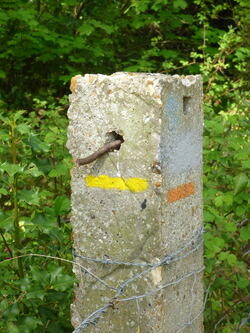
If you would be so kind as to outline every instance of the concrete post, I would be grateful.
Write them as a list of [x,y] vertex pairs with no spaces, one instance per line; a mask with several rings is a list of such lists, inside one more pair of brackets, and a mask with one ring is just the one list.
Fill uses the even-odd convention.
[[[202,247],[202,182],[201,178],[202,166],[202,82],[200,76],[170,76],[159,74],[116,73],[110,76],[100,75],[75,76],[71,82],[70,108],[68,114],[70,120],[67,145],[76,163],[72,171],[72,218],[75,262],[74,271],[78,279],[72,311],[72,323],[76,332],[152,333],[203,332],[203,293],[202,274],[203,270]],[[114,149],[106,149],[104,145],[118,140],[122,142]],[[89,159],[84,159],[97,151],[96,154]],[[79,161],[87,164],[77,165]]]

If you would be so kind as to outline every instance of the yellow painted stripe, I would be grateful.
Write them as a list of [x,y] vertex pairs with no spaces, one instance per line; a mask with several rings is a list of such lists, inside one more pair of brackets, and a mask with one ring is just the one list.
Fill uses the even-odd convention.
[[97,187],[102,188],[108,190],[110,189],[127,190],[134,192],[142,192],[146,190],[148,186],[147,180],[146,179],[138,178],[130,178],[126,179],[118,177],[110,177],[106,175],[102,175],[98,176],[88,175],[85,180],[86,180],[86,185],[89,187]]

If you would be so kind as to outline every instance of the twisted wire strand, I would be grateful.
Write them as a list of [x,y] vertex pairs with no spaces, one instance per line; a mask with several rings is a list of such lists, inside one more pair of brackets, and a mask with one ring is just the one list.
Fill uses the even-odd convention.
[[[205,232],[203,227],[198,230],[184,246],[177,250],[173,253],[164,257],[161,261],[154,264],[149,263],[131,262],[126,262],[117,260],[113,260],[104,258],[92,258],[87,256],[83,256],[76,253],[74,253],[74,257],[87,261],[105,264],[110,265],[123,265],[130,266],[149,267],[131,278],[125,281],[116,288],[116,293],[114,297],[110,299],[110,301],[103,306],[92,313],[86,318],[80,324],[72,333],[80,333],[86,328],[91,325],[96,325],[100,318],[107,312],[110,307],[113,307],[113,302],[121,302],[132,301],[136,300],[153,295],[163,289],[180,283],[184,280],[194,275],[195,276],[204,270],[204,266],[203,266],[184,275],[173,281],[163,284],[157,288],[151,290],[140,295],[134,295],[129,297],[121,298],[122,295],[125,291],[127,286],[132,282],[158,267],[171,264],[173,262],[178,261],[190,255],[201,247],[203,243],[203,239],[199,240],[199,237]],[[186,322],[185,327],[192,324],[191,323],[199,317],[203,310],[197,315],[187,323]],[[181,255],[180,254],[190,246],[194,246],[192,249]]]

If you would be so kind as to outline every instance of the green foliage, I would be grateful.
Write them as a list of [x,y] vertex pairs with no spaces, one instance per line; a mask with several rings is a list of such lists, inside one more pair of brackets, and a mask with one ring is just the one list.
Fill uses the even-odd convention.
[[70,210],[69,191],[69,181],[70,157],[65,147],[67,122],[65,94],[70,76],[80,73],[99,73],[109,74],[116,71],[152,71],[173,74],[202,74],[204,81],[205,118],[204,135],[204,196],[206,285],[210,285],[210,292],[205,313],[205,332],[245,332],[247,313],[247,260],[249,253],[250,150],[248,81],[250,56],[249,47],[250,8],[248,1],[178,0],[88,0],[80,2],[76,0],[54,1],[3,0],[0,4],[0,118],[2,125],[0,131],[1,180],[0,185],[0,234],[2,241],[1,262],[0,317],[0,330],[6,332],[70,332],[69,305],[71,301],[73,278],[69,264],[42,257],[21,257],[16,261],[6,261],[13,256],[34,253],[71,259],[70,226],[68,216]]
[[204,59],[201,70],[206,83],[205,96],[204,161],[204,196],[205,210],[204,214],[206,231],[205,238],[205,261],[206,267],[205,276],[207,283],[211,285],[210,292],[211,294],[206,307],[205,316],[207,331],[222,332],[245,332],[246,319],[248,315],[247,303],[248,297],[246,292],[248,285],[247,277],[250,231],[249,225],[250,201],[250,164],[250,130],[248,114],[249,110],[249,94],[247,90],[247,83],[245,74],[248,70],[249,52],[244,53],[239,60],[239,50],[245,50],[244,43],[245,32],[231,28],[220,37],[217,52],[212,58],[207,52],[193,54],[194,57]]
[[1,188],[0,230],[3,243],[1,254],[1,261],[14,256],[20,256],[17,261],[5,261],[1,268],[0,283],[2,287],[0,293],[0,323],[1,331],[12,332],[70,332],[70,325],[69,320],[65,320],[65,315],[69,316],[69,307],[71,300],[71,292],[74,280],[71,270],[71,265],[59,263],[48,258],[20,257],[32,253],[61,257],[67,259],[71,259],[70,246],[70,237],[71,229],[67,215],[70,210],[69,189],[69,179],[70,157],[65,148],[67,121],[65,117],[65,101],[61,100],[55,104],[52,100],[44,102],[37,99],[34,102],[34,110],[28,114],[25,110],[12,113],[7,110],[1,114],[2,125],[0,135],[2,143],[0,150],[2,163],[0,164],[1,180],[0,184]]

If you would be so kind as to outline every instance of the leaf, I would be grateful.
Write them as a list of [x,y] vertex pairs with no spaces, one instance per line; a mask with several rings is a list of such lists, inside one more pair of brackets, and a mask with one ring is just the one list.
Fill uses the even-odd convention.
[[80,32],[80,34],[88,36],[96,29],[90,24],[91,23],[85,22],[78,28],[78,32]]
[[25,174],[30,175],[33,177],[36,177],[34,178],[44,175],[43,172],[40,171],[34,163],[31,163],[28,167],[28,168],[25,172]]
[[237,286],[241,289],[246,289],[244,288],[248,287],[249,283],[249,281],[243,277],[240,277],[238,281],[237,282]]
[[0,309],[3,314],[3,310],[4,312],[9,306],[9,304],[7,300],[5,299],[3,299],[0,303]]
[[177,57],[178,53],[176,50],[162,50],[161,53],[163,57],[167,59],[169,58],[173,58]]
[[70,200],[65,196],[59,196],[55,199],[54,204],[54,206],[55,216],[59,216],[69,212],[70,208]]
[[215,311],[219,311],[217,310],[221,309],[221,305],[220,301],[216,300],[213,300],[212,303],[212,309]]
[[21,119],[24,113],[26,113],[26,111],[24,110],[19,110],[15,112],[13,116],[13,119],[16,123],[17,120]]
[[233,203],[233,194],[228,192],[228,193],[224,195],[223,200],[227,208],[231,208],[231,207]]
[[250,224],[249,224],[246,226],[241,228],[240,233],[240,239],[243,241],[248,241],[250,238]]
[[241,162],[243,169],[250,169],[250,158],[249,160],[243,161]]
[[50,286],[54,289],[58,291],[64,291],[70,288],[72,288],[75,280],[72,276],[65,274],[63,275],[61,275],[58,279],[57,277],[56,281]]
[[[23,327],[24,325],[25,329],[29,329],[29,333],[30,332],[37,328],[37,326],[41,326],[43,325],[42,321],[34,317],[29,316],[25,316],[24,320],[23,321]],[[38,297],[36,298],[40,298],[40,299],[42,298]],[[38,291],[37,291],[38,293],[40,292]]]
[[10,139],[9,136],[8,132],[6,130],[2,129],[1,131],[0,129],[0,139],[3,141],[8,141]]
[[232,327],[233,329],[232,325],[229,324],[228,327],[224,327],[221,331],[221,333],[232,333]]
[[215,220],[215,216],[209,212],[207,211],[205,211],[204,214],[204,221],[207,222],[213,222]]
[[7,325],[8,333],[20,333],[20,332],[17,326],[12,323],[13,322],[8,322]]
[[69,173],[69,169],[67,165],[66,164],[62,162],[63,163],[58,163],[55,168],[50,171],[48,175],[51,177],[58,177],[66,175]]
[[49,146],[49,144],[42,141],[37,137],[39,136],[34,135],[30,135],[29,137],[24,139],[23,142],[32,148],[34,151],[39,152],[45,152],[45,153],[49,151],[50,144]]
[[46,270],[42,270],[41,267],[36,266],[32,265],[30,268],[32,275],[32,280],[35,281],[36,281],[43,286],[47,286],[49,281],[49,274]]
[[9,309],[7,309],[8,313],[9,316],[11,317],[15,317],[19,315],[20,311],[19,305],[16,303],[12,305],[11,305]]
[[7,195],[9,192],[4,188],[0,188],[0,194]]
[[48,174],[51,170],[52,168],[52,164],[49,158],[37,159],[39,158],[33,158],[34,165],[35,164],[38,168],[38,169],[44,173],[44,174]]
[[28,125],[24,123],[22,123],[18,125],[17,124],[16,128],[19,133],[24,134],[30,133],[31,129],[31,126]]
[[36,213],[32,220],[32,223],[39,226],[43,229],[44,228],[49,228],[54,227],[55,223],[55,218],[48,215],[43,214],[39,213]]
[[6,77],[6,72],[4,72],[4,71],[0,69],[0,78],[3,79]]
[[239,217],[240,217],[244,216],[245,212],[246,214],[247,208],[244,204],[244,206],[237,206],[235,210],[236,215]]
[[35,299],[37,298],[41,300],[45,300],[44,299],[46,296],[46,291],[42,289],[35,289],[35,290],[33,289],[32,291],[27,293],[26,296],[27,299]]
[[48,270],[50,274],[50,282],[53,283],[56,279],[61,277],[63,274],[63,267],[59,266],[60,267],[53,266],[55,265],[51,266],[51,264],[48,268]]
[[0,169],[1,169],[8,173],[9,176],[12,177],[17,174],[20,173],[22,173],[24,169],[23,167],[17,164],[11,164],[6,162],[1,165],[0,164]]
[[206,253],[208,258],[212,258],[219,252],[224,248],[225,242],[222,238],[216,237],[214,237],[211,233],[207,234],[209,233],[205,234],[205,245],[207,250]]
[[235,232],[237,229],[236,225],[234,224],[236,223],[225,223],[224,226],[226,231],[231,232]]
[[224,197],[221,195],[216,197],[215,196],[214,203],[215,201],[215,206],[218,207],[222,207],[223,205],[223,203],[224,199],[223,201]]
[[43,228],[45,229],[43,229],[44,233],[49,235],[52,240],[54,239],[55,240],[59,243],[62,243],[64,239],[62,231],[56,227],[51,227],[47,229]]
[[19,201],[28,203],[30,205],[37,205],[38,207],[40,199],[39,198],[39,194],[38,190],[22,190],[18,192],[17,196]]
[[228,255],[228,252],[221,252],[221,254],[220,252],[218,256],[219,260],[224,261],[225,261]]
[[247,186],[249,179],[246,174],[243,173],[239,174],[239,175],[235,177],[235,184],[234,191],[234,195],[236,195],[243,191],[244,191]]
[[231,254],[228,254],[227,258],[226,258],[229,265],[231,266],[235,266],[235,265],[237,261],[237,257],[233,254],[229,253]]
[[184,0],[174,0],[173,4],[174,8],[180,8],[185,9],[188,5],[188,3]]
[[91,22],[95,27],[103,29],[107,34],[110,34],[116,30],[115,26],[114,24],[110,25],[108,25],[102,22],[95,20],[92,19]]
[[13,215],[10,213],[8,213],[8,214],[1,210],[0,211],[0,228],[6,231],[9,231],[13,229]]

